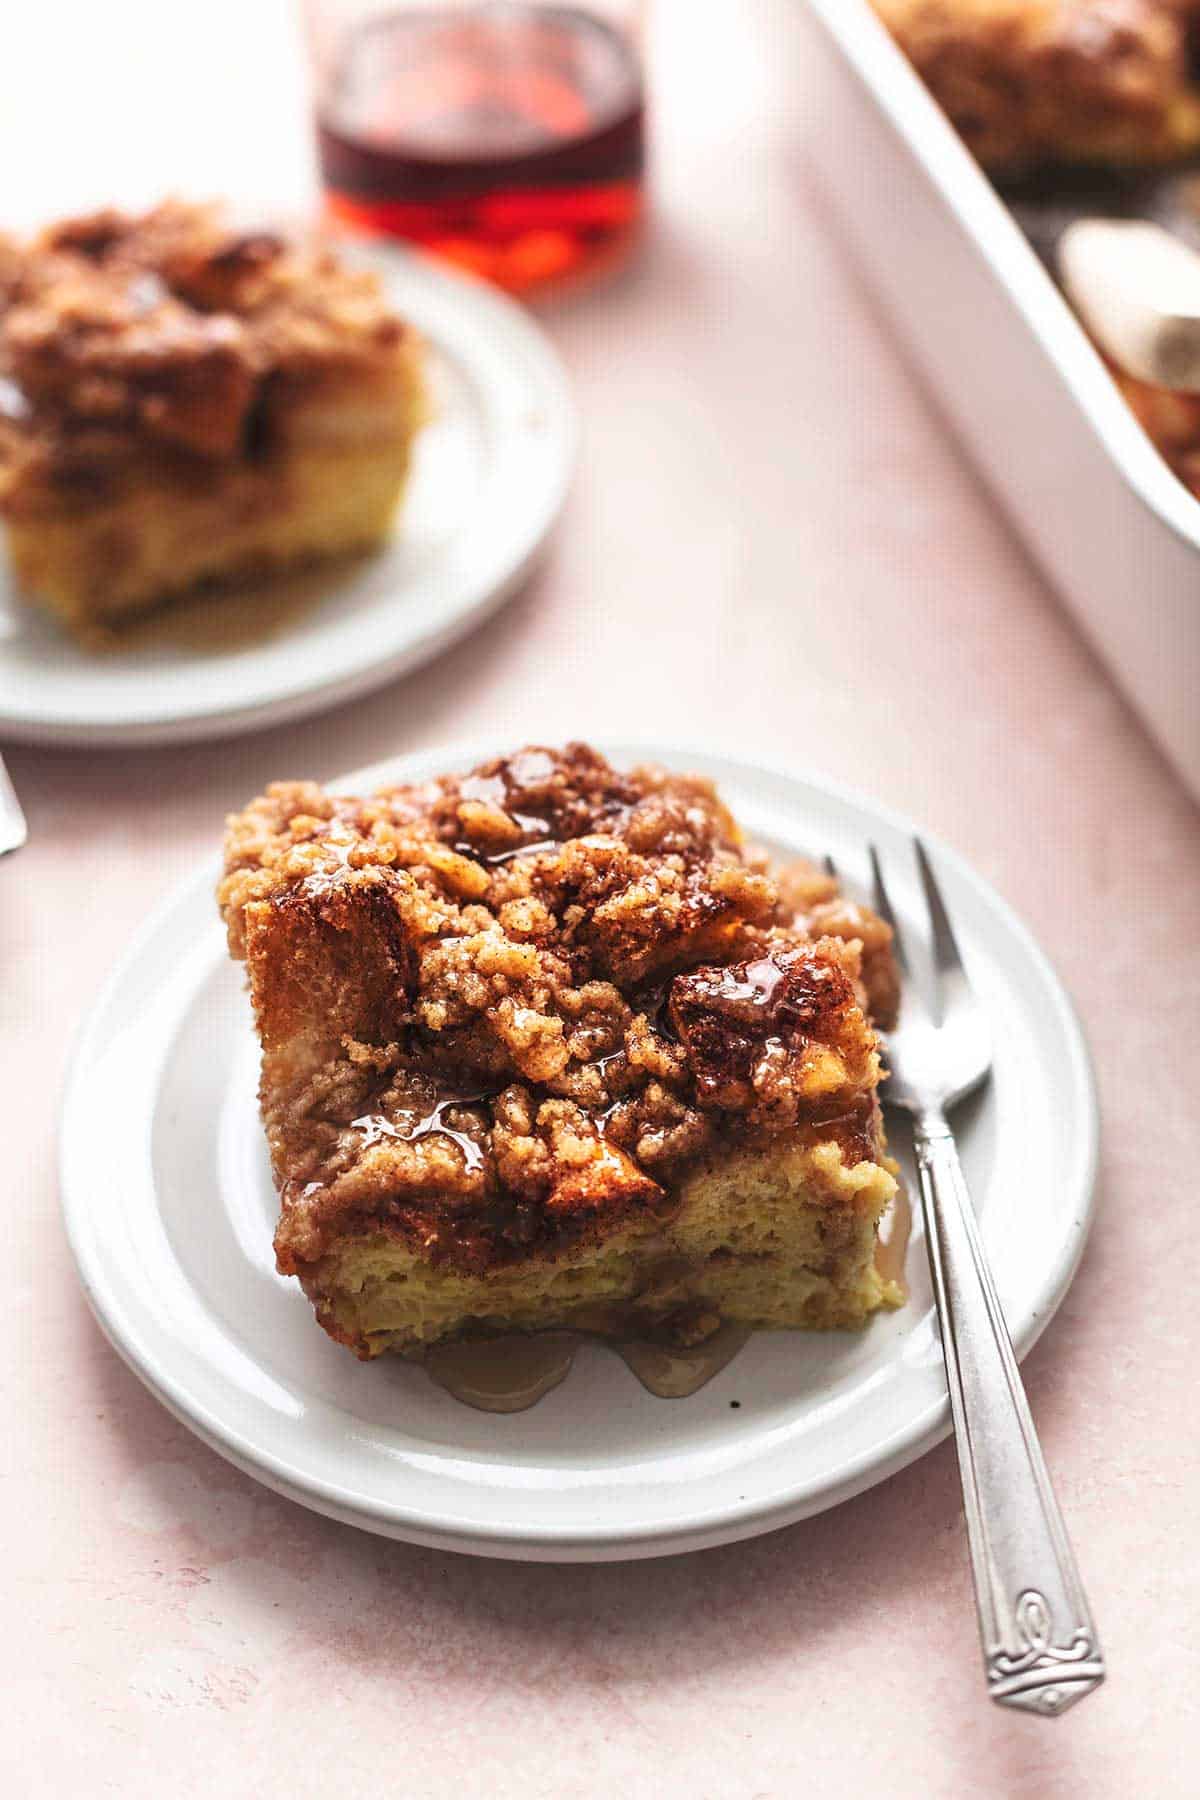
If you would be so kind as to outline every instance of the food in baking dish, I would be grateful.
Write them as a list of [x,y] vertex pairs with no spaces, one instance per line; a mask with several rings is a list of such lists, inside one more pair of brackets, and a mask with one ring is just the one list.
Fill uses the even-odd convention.
[[1045,163],[1141,163],[1173,159],[1200,146],[1200,91],[1193,57],[1200,6],[1196,0],[871,0],[877,10],[969,146],[993,170],[1014,171]]
[[[1118,167],[1166,163],[1200,149],[1200,0],[871,0],[970,147],[998,177],[1038,176],[1038,200],[1052,201],[1056,168],[1088,164]],[[1200,397],[1153,384],[1113,364],[1108,364],[1132,411],[1176,475],[1200,497]],[[1100,215],[1106,207],[1099,188],[1087,203]]]

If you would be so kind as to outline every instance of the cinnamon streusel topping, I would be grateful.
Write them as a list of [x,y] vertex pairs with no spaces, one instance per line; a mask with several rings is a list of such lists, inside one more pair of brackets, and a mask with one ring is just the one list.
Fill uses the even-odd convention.
[[264,1051],[262,1104],[284,1208],[276,1242],[281,1270],[295,1272],[348,1230],[401,1232],[429,1255],[475,1271],[597,1234],[628,1214],[669,1210],[672,1186],[689,1166],[728,1143],[832,1140],[848,1164],[877,1154],[879,1054],[863,1004],[889,1009],[896,990],[886,925],[840,898],[836,883],[805,865],[776,881],[741,837],[710,783],[648,767],[621,774],[584,744],[559,752],[533,747],[460,776],[348,800],[310,783],[279,783],[229,823],[220,898],[234,954],[247,959]]
[[406,329],[388,307],[374,274],[349,269],[327,251],[262,232],[236,232],[223,225],[216,209],[171,201],[138,218],[106,211],[53,226],[26,245],[0,242],[0,508],[25,515],[43,506],[101,501],[143,459],[172,468],[182,481],[201,482],[224,460],[267,451],[295,399],[311,394],[313,383],[370,369],[393,353]]

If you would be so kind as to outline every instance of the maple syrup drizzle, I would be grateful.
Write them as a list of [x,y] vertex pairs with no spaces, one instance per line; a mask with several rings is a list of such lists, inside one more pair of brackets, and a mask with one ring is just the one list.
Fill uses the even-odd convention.
[[646,1389],[658,1398],[686,1398],[695,1393],[725,1368],[742,1349],[752,1334],[752,1327],[727,1322],[702,1343],[688,1347],[673,1346],[642,1339],[615,1342],[612,1347]]
[[431,1380],[461,1402],[478,1410],[495,1413],[511,1413],[528,1410],[563,1381],[571,1369],[582,1336],[575,1332],[549,1332],[537,1334],[512,1334],[497,1338],[436,1345],[428,1354],[424,1366]]
[[[177,596],[169,606],[116,621],[109,636],[99,645],[100,652],[115,661],[138,651],[163,649],[198,659],[275,642],[306,619],[329,593],[307,576],[282,574],[268,579],[238,582],[215,588],[201,588]],[[353,558],[329,565],[333,569],[353,567]],[[0,382],[0,416],[7,411]]]
[[786,970],[767,956],[745,964],[742,979],[731,969],[722,970],[710,985],[711,997],[729,1002],[742,1002],[772,1013],[775,990],[786,977]]
[[[490,852],[464,836],[451,844],[452,850],[486,868],[500,867],[519,857],[558,851],[575,833],[567,821],[522,809],[520,802],[528,787],[544,786],[553,773],[554,765],[544,752],[525,751],[494,775],[471,774],[461,780],[458,791],[460,800],[478,802],[504,813],[523,835],[523,842]],[[597,811],[590,829],[601,833],[621,810],[618,804],[610,801]]]
[[561,848],[558,840],[548,836],[497,852],[491,853],[481,851],[478,847],[465,840],[456,841],[451,847],[457,854],[467,857],[486,868],[499,867],[521,856],[536,854]]
[[481,802],[503,811],[525,836],[522,843],[492,852],[484,850],[467,839],[458,840],[452,846],[453,850],[487,868],[499,867],[519,857],[559,849],[562,841],[555,835],[550,821],[540,815],[520,812],[512,804],[512,789],[503,774],[491,777],[469,776],[461,782],[459,792],[462,799]]
[[434,1346],[423,1365],[432,1380],[459,1401],[478,1410],[496,1413],[513,1413],[529,1409],[564,1380],[582,1343],[593,1340],[616,1352],[646,1390],[660,1399],[689,1398],[722,1371],[744,1346],[753,1328],[727,1323],[701,1344],[683,1348],[640,1338],[618,1340],[573,1330],[527,1334],[517,1333]]
[[452,1140],[463,1154],[466,1169],[472,1172],[483,1169],[485,1160],[483,1150],[470,1135],[445,1123],[443,1115],[448,1109],[486,1103],[496,1096],[492,1093],[453,1095],[441,1100],[410,1130],[401,1129],[397,1124],[378,1113],[365,1114],[351,1121],[352,1127],[364,1134],[363,1148],[367,1149],[385,1139],[412,1142],[431,1135],[443,1136]]
[[[609,1122],[619,1109],[632,1096],[618,1094],[610,1099],[608,1104],[600,1110],[592,1113],[591,1122],[598,1136],[602,1138],[606,1136]],[[594,1059],[590,1066],[601,1074],[610,1064],[627,1058],[627,1052],[623,1044],[620,1048]]]

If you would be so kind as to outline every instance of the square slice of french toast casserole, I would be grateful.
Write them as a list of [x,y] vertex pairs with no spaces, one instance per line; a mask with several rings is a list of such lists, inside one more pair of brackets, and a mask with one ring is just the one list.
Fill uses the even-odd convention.
[[623,774],[586,745],[528,749],[462,774],[349,799],[309,782],[279,782],[228,822],[220,900],[233,956],[245,961],[262,1050],[261,1105],[282,1206],[275,1242],[279,1270],[299,1278],[325,1331],[365,1359],[390,1349],[415,1358],[445,1339],[563,1327],[697,1343],[725,1322],[761,1327],[853,1326],[902,1296],[875,1268],[876,1228],[897,1186],[886,1159],[877,1094],[882,1066],[871,1014],[886,1023],[898,996],[888,928],[808,863],[771,875],[707,781],[645,766]]
[[18,582],[31,599],[51,609],[82,639],[101,637],[122,620],[188,588],[370,547],[385,536],[406,483],[414,438],[425,416],[421,342],[390,306],[375,273],[350,267],[329,248],[267,232],[235,232],[210,208],[171,201],[139,217],[107,212],[61,222],[27,243],[0,241],[0,509]]

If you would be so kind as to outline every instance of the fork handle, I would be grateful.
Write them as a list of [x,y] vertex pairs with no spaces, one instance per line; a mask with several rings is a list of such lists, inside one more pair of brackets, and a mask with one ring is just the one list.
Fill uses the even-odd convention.
[[1054,1717],[1101,1683],[1106,1668],[1035,1429],[950,1128],[939,1110],[915,1117],[914,1138],[931,1272],[937,1302],[964,1500],[969,1547],[989,1694],[995,1702]]

